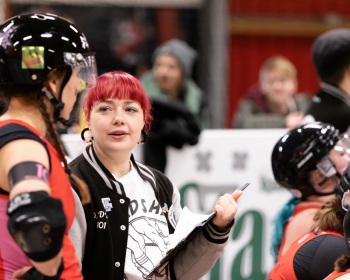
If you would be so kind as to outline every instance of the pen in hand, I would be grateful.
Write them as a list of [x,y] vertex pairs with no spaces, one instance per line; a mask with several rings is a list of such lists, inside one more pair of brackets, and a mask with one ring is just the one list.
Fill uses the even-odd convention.
[[245,184],[237,188],[232,194],[238,191],[243,191],[251,184],[249,183],[245,183]]

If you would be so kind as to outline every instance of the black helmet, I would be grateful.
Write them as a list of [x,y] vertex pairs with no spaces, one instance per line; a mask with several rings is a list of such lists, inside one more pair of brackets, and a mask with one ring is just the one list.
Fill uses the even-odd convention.
[[23,14],[12,18],[0,25],[0,84],[37,84],[42,83],[50,71],[57,67],[66,65],[75,66],[81,63],[88,63],[83,59],[91,54],[87,40],[84,34],[74,25],[65,19],[51,14]]
[[310,186],[307,176],[308,172],[317,169],[317,165],[329,152],[336,144],[340,138],[338,131],[333,125],[317,122],[303,125],[298,128],[291,130],[278,141],[273,149],[271,160],[273,173],[276,181],[282,186],[288,189],[297,197],[306,197],[312,194],[316,194],[314,188]]
[[56,98],[47,90],[43,87],[42,91],[48,97],[55,107],[55,114],[56,120],[64,104],[61,102],[62,98],[62,92],[71,75],[73,68],[79,65],[79,72],[77,75],[82,81],[82,86],[93,86],[97,73],[96,64],[94,54],[90,52],[89,46],[85,35],[73,24],[67,20],[52,14],[45,14],[36,13],[32,14],[22,14],[9,19],[0,25],[0,85],[36,85],[41,86],[50,71],[57,68],[66,66],[69,71],[67,71],[62,83],[58,98]]

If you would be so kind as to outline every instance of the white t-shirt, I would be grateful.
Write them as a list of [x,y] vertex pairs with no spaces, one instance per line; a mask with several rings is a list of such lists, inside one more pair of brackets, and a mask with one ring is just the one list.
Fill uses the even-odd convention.
[[[127,197],[131,199],[129,210],[129,226],[127,248],[125,264],[125,273],[128,279],[146,279],[142,276],[147,276],[165,255],[169,244],[169,232],[166,219],[163,213],[162,208],[167,206],[160,206],[156,198],[155,193],[150,183],[142,179],[139,175],[136,169],[132,167],[131,171],[121,178],[117,179],[124,187]],[[157,277],[157,279],[162,279],[162,277]]]

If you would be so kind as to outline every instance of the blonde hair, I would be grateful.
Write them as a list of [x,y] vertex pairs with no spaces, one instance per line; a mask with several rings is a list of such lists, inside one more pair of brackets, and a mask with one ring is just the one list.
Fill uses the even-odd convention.
[[350,268],[350,256],[346,255],[343,255],[336,260],[334,270],[338,271],[339,272],[343,272]]
[[296,68],[292,62],[286,58],[282,56],[273,56],[265,61],[260,68],[259,75],[260,81],[263,81],[264,79],[265,74],[272,71],[277,71],[283,74],[286,78],[295,79],[297,76],[297,72]]
[[343,234],[343,222],[344,216],[345,214],[340,205],[340,202],[338,198],[334,198],[329,201],[326,202],[316,213],[314,217],[315,224],[313,225],[312,230],[330,231],[334,231]]

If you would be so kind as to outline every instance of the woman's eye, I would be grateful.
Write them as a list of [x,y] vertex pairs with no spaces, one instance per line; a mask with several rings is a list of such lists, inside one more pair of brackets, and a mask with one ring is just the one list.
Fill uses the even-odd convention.
[[107,111],[108,109],[108,107],[106,106],[102,106],[98,108],[98,111],[103,112]]
[[137,112],[137,109],[133,107],[127,107],[125,110],[125,111],[130,112]]

